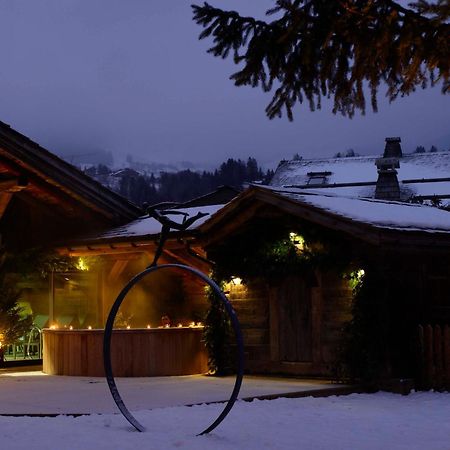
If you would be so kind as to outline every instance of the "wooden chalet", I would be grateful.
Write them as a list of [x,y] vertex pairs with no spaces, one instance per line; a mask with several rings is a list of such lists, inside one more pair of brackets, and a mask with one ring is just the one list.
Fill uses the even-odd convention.
[[[253,186],[226,205],[200,227],[201,243],[209,258],[219,266],[223,262],[244,259],[265,245],[272,235],[297,236],[307,235],[316,237],[316,245],[320,247],[324,240],[336,248],[334,264],[290,271],[270,279],[264,275],[233,273],[240,283],[228,283],[229,294],[244,331],[248,370],[253,372],[293,374],[311,376],[329,376],[333,373],[344,326],[352,317],[353,293],[350,280],[342,270],[367,277],[373,273],[377,275],[376,289],[380,296],[376,301],[374,317],[381,314],[381,323],[387,323],[389,342],[379,342],[386,354],[386,373],[390,376],[410,376],[414,366],[412,344],[417,325],[424,323],[442,324],[450,322],[450,301],[448,295],[450,287],[450,213],[433,207],[395,202],[345,197],[293,188],[273,188]],[[261,260],[260,264],[270,265],[270,261]],[[346,266],[339,265],[341,260],[346,262]],[[264,238],[256,241],[258,235]],[[246,272],[245,264],[240,266]]]
[[0,230],[3,245],[11,250],[27,248],[49,244],[63,238],[71,237],[102,230],[131,221],[141,215],[141,210],[119,195],[104,187],[72,166],[13,129],[5,123],[0,122]]
[[[129,222],[141,215],[141,210],[127,200],[106,188],[4,123],[0,122],[0,231],[2,251],[10,255],[17,255],[35,248],[51,248],[56,242],[89,233],[98,232]],[[35,325],[40,328],[50,325],[50,320],[57,308],[53,295],[49,295],[49,285],[47,280],[36,277],[32,280],[21,280],[18,286],[22,292],[21,305],[26,313],[32,315]],[[28,335],[22,341],[10,346],[5,352],[6,358],[32,358],[40,351],[29,352]],[[38,341],[34,346],[34,340],[39,338],[33,334],[33,348],[40,345]],[[54,292],[54,286],[50,285],[50,294]]]

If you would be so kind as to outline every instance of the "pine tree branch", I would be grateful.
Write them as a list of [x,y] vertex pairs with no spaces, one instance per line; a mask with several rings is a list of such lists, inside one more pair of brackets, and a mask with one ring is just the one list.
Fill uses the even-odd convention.
[[275,91],[266,111],[269,118],[278,117],[285,111],[289,119],[293,118],[292,108],[298,103],[307,102],[311,110],[321,108],[321,97],[334,98],[333,112],[352,117],[357,109],[364,113],[366,106],[365,91],[369,89],[372,109],[376,111],[378,90],[381,83],[387,84],[387,96],[391,102],[399,96],[407,95],[419,88],[442,82],[442,93],[450,93],[450,26],[445,19],[448,15],[448,1],[441,0],[432,4],[423,0],[417,3],[414,9],[408,9],[391,0],[343,0],[332,2],[321,0],[278,0],[268,14],[281,14],[280,18],[267,23],[250,17],[241,17],[236,11],[224,11],[205,3],[202,7],[193,5],[195,21],[204,28],[199,39],[212,38],[213,45],[208,52],[226,59],[232,51],[235,63],[243,66],[230,77],[237,86],[259,86],[265,91]]

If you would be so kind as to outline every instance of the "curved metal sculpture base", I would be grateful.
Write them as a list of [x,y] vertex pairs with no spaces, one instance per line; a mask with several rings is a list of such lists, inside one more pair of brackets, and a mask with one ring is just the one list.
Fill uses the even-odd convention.
[[230,319],[235,335],[238,352],[238,363],[236,379],[232,393],[225,407],[215,421],[203,431],[199,435],[207,434],[213,430],[221,423],[231,410],[237,398],[242,383],[244,358],[243,341],[239,323],[235,313],[229,301],[216,283],[201,272],[194,268],[189,266],[178,264],[165,264],[148,268],[137,275],[132,279],[128,283],[122,290],[113,304],[108,317],[105,328],[103,348],[104,366],[107,381],[110,391],[115,402],[121,412],[131,425],[141,432],[145,431],[145,429],[130,412],[125,405],[118,391],[113,374],[111,360],[111,339],[114,322],[118,311],[129,290],[143,278],[153,272],[166,269],[177,269],[189,272],[202,280],[211,287],[214,292],[223,304]]

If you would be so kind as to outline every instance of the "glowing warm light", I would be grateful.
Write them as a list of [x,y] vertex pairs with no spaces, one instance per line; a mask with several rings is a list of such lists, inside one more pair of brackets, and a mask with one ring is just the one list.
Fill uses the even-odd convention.
[[73,326],[69,326],[69,330],[73,330]]
[[181,328],[183,326],[180,322],[177,326],[179,327],[177,328]]
[[354,271],[350,272],[348,278],[351,289],[354,289],[363,282],[365,274],[365,272],[363,269],[359,269]]
[[151,329],[151,325],[149,323],[147,326],[147,329]]
[[290,240],[294,245],[298,251],[303,251],[305,246],[305,242],[304,238],[296,233],[292,232],[289,233],[289,238]]
[[189,325],[189,327],[192,327],[190,328],[195,327],[195,322],[190,322]]
[[127,325],[126,329],[131,329],[131,326],[129,325]]
[[58,328],[58,326],[56,325],[51,325],[50,328],[52,330],[54,330]]
[[169,324],[165,324],[164,327],[165,328],[170,328],[170,325]]
[[234,276],[232,276],[231,279],[232,284],[235,284],[233,285],[238,286],[242,284],[242,279],[238,277]]
[[76,268],[81,271],[88,271],[89,269],[89,268],[85,260],[81,256],[76,263]]
[[202,322],[197,322],[197,327],[202,327],[203,326]]
[[88,330],[92,330],[92,326],[89,325],[87,328]]

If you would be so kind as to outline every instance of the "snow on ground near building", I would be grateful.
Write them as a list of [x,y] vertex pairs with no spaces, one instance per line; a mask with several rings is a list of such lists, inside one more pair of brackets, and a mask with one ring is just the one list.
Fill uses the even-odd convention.
[[[107,386],[106,378],[57,376],[47,375],[37,371],[21,372],[9,372],[2,374],[0,369],[0,414],[51,414],[112,413],[118,411]],[[191,376],[115,378],[118,388],[128,408],[134,411],[139,410],[227,400],[231,394],[235,381],[235,377],[213,377],[201,375],[189,375]],[[326,380],[308,380],[289,378],[254,376],[245,375],[238,398],[254,397],[319,390],[334,389],[347,386],[334,384]]]
[[347,396],[319,398],[283,399],[268,401],[239,402],[220,426],[209,435],[195,436],[214,420],[224,406],[218,404],[189,407],[171,407],[136,413],[137,418],[147,429],[145,433],[134,432],[121,415],[94,415],[75,418],[64,416],[54,418],[0,417],[0,440],[2,449],[69,450],[156,449],[160,450],[169,449],[261,450],[265,449],[340,450],[450,450],[450,393],[414,393],[406,397],[388,393],[366,394],[354,394]]

